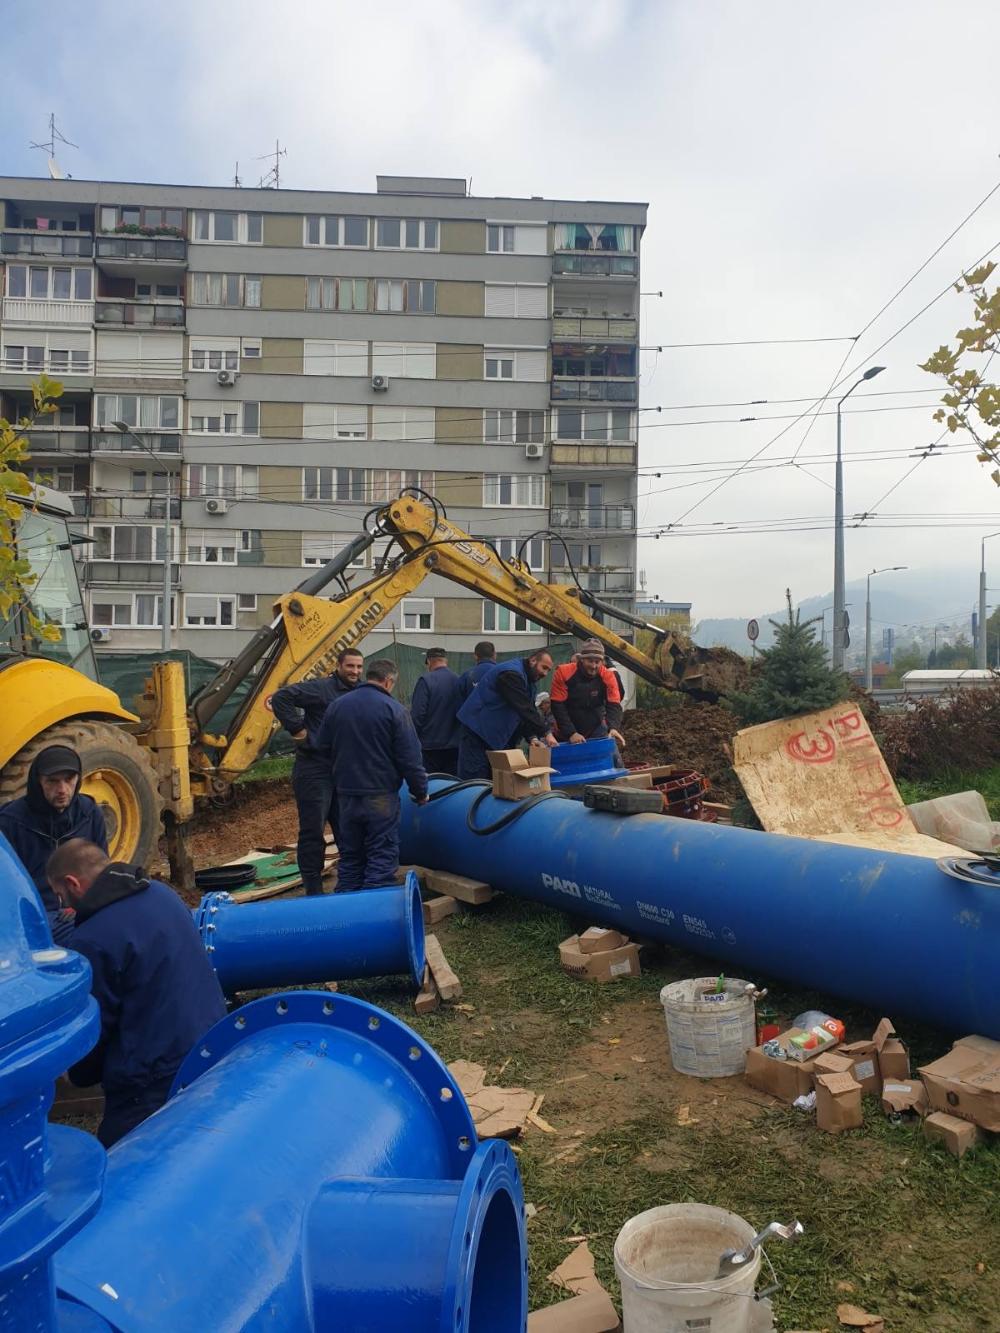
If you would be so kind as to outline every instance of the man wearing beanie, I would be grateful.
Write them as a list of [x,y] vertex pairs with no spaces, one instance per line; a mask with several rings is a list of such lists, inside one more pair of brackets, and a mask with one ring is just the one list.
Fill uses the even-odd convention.
[[80,755],[69,746],[53,745],[40,751],[29,768],[26,794],[0,808],[0,828],[40,893],[55,943],[66,943],[72,934],[74,914],[63,910],[48,882],[46,866],[55,849],[70,839],[83,838],[108,852],[107,835],[103,814],[93,799],[79,791],[82,774]]
[[591,639],[583,643],[573,662],[558,667],[552,680],[551,703],[559,741],[577,744],[590,739],[610,736],[620,746],[625,745],[619,729],[623,715],[621,695],[616,677],[605,665],[603,647],[597,639]]

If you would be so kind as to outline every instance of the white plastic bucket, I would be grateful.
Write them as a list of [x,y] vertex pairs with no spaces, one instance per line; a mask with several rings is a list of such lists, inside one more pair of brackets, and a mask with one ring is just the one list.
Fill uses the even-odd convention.
[[624,1333],[749,1333],[758,1325],[754,1289],[761,1262],[761,1249],[745,1267],[722,1279],[716,1277],[721,1255],[727,1250],[742,1249],[754,1237],[754,1227],[734,1213],[704,1204],[677,1204],[650,1209],[626,1221],[614,1245],[615,1268],[621,1286]]
[[664,1009],[673,1067],[680,1073],[698,1077],[723,1077],[744,1073],[746,1051],[755,1045],[755,1025],[754,1000],[746,993],[747,981],[734,978],[727,979],[725,996],[713,995],[716,978],[697,978],[669,984],[661,990],[660,999]]

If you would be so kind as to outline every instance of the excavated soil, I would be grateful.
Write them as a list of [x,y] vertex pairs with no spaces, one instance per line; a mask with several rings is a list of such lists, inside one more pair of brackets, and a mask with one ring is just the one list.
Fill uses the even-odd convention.
[[740,725],[735,714],[719,704],[703,703],[686,698],[666,708],[633,711],[627,714],[624,721],[627,763],[669,763],[695,769],[710,780],[713,789],[709,799],[731,802],[743,797],[742,788],[732,768],[732,739]]

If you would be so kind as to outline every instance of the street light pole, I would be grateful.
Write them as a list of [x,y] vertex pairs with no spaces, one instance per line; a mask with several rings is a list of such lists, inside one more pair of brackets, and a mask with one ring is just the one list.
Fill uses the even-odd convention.
[[886,367],[875,366],[868,368],[837,402],[836,413],[835,523],[834,580],[832,666],[834,670],[843,671],[844,666],[846,627],[844,614],[846,590],[844,561],[844,503],[842,437],[842,404],[860,384],[877,376]]
[[[170,509],[171,505],[171,489],[169,469],[164,461],[164,498],[165,502],[163,536],[164,547],[163,574],[163,603],[161,617],[161,644],[164,652],[171,651],[171,545],[172,529]],[[160,462],[153,450],[124,422],[114,421],[111,425],[122,434],[131,439],[156,462]]]
[[987,665],[987,637],[986,624],[987,602],[987,585],[985,561],[985,542],[993,537],[1000,536],[1000,532],[985,535],[981,540],[981,564],[979,584],[979,631],[977,643],[976,666],[984,670]]
[[872,570],[868,575],[866,582],[866,614],[865,637],[865,688],[870,693],[873,687],[872,672],[871,612],[870,583],[872,577],[884,572],[894,572],[903,570],[909,567],[898,566]]

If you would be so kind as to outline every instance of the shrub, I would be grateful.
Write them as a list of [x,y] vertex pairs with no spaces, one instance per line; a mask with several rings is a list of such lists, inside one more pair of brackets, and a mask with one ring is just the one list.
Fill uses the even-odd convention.
[[878,740],[889,768],[895,777],[916,780],[931,778],[948,770],[964,770],[986,768],[1000,762],[1000,683],[993,686],[960,690],[939,697],[919,699],[911,710],[903,713],[882,713],[878,725]]

